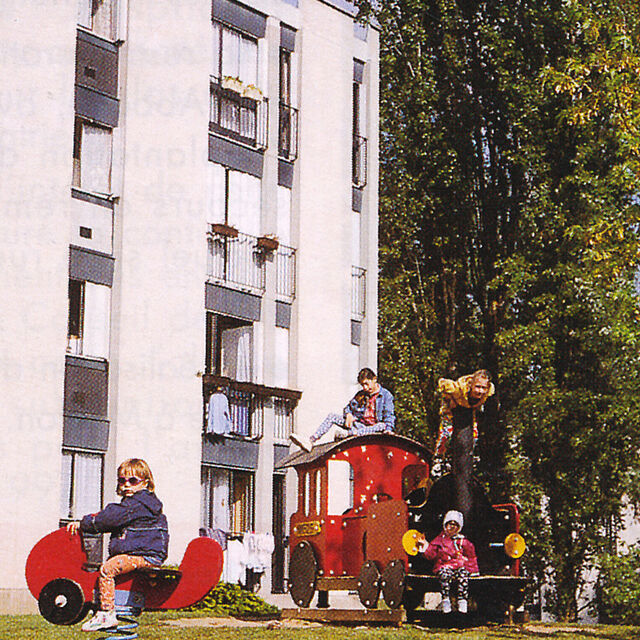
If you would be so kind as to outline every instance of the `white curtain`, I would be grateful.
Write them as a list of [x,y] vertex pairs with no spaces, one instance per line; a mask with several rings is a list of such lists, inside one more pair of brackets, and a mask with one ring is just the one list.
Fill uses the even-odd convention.
[[247,38],[243,37],[240,39],[239,60],[239,76],[244,84],[258,86],[258,81],[257,71],[258,69],[258,49],[257,42]]
[[226,197],[225,170],[225,166],[212,162],[208,162],[208,180],[207,184],[208,194],[207,223],[225,223],[225,203]]
[[112,132],[108,129],[94,126],[88,123],[83,123],[81,149],[81,188],[92,192],[110,194],[112,140]]
[[72,465],[72,454],[68,452],[62,452],[61,479],[60,518],[67,519],[72,517],[71,507]]
[[101,504],[102,455],[97,454],[84,454],[76,453],[74,456],[74,518],[80,518],[89,513],[94,513],[100,510]]
[[220,76],[220,37],[221,25],[215,21],[211,23],[213,28],[212,31],[213,48],[212,63],[212,70],[211,75],[217,78]]
[[222,37],[222,45],[223,49],[222,60],[222,76],[240,77],[239,61],[240,53],[240,35],[237,33],[226,28],[223,28]]
[[88,29],[91,29],[92,23],[91,15],[92,13],[92,0],[78,0],[77,11],[77,23],[82,26]]
[[106,286],[85,282],[85,298],[83,342],[83,354],[90,356],[108,358],[109,354],[110,302],[111,288]]
[[221,344],[222,375],[227,376],[238,381],[252,381],[252,326],[242,326],[228,329],[222,331]]
[[281,327],[275,327],[275,348],[274,371],[274,386],[284,388],[289,387],[289,378],[288,374],[289,364],[289,330]]
[[238,340],[237,353],[237,381],[251,381],[252,377],[252,332],[251,327],[242,327]]
[[278,186],[277,191],[277,235],[281,243],[291,247],[291,198],[292,194],[291,189],[282,186]]
[[93,32],[109,40],[114,39],[114,34],[113,25],[115,16],[114,15],[114,0],[93,0]]
[[229,171],[229,180],[228,217],[229,224],[243,233],[255,236],[260,236],[261,214],[261,183],[260,179],[245,173],[234,171]]
[[224,470],[207,469],[208,481],[208,486],[205,492],[209,497],[209,516],[207,526],[225,531],[230,531],[229,483],[229,472]]

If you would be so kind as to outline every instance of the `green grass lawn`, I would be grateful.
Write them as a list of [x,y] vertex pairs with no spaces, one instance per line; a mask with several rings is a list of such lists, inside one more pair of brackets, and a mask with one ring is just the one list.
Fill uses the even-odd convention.
[[[463,630],[447,630],[424,628],[408,623],[399,628],[385,627],[366,627],[326,626],[310,628],[287,628],[267,629],[263,627],[248,628],[244,627],[238,628],[173,627],[166,624],[166,620],[188,617],[174,612],[164,613],[145,613],[140,618],[140,640],[198,640],[203,639],[228,640],[334,640],[339,633],[340,640],[367,640],[373,638],[384,640],[494,640],[519,638],[565,640],[582,640],[598,638],[605,640],[637,640],[640,636],[640,627],[584,626],[569,624],[542,625],[537,623],[531,623],[524,626],[488,626]],[[15,638],[22,640],[72,640],[77,639],[92,640],[103,636],[98,633],[82,633],[79,624],[69,627],[51,625],[38,615],[23,616],[0,616],[0,640]],[[189,617],[199,617],[192,613]]]

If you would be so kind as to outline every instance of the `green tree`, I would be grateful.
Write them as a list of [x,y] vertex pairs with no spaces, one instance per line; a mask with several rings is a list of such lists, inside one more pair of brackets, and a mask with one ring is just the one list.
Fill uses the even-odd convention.
[[[525,527],[535,533],[528,556],[529,568],[540,580],[546,571],[555,584],[555,613],[574,618],[583,564],[603,546],[603,524],[618,513],[628,471],[635,464],[640,420],[637,304],[633,284],[637,264],[638,180],[629,130],[610,108],[581,108],[577,102],[588,94],[564,90],[579,59],[594,65],[608,29],[616,24],[616,6],[610,2],[415,0],[392,0],[375,12],[381,26],[381,172],[380,286],[381,372],[395,390],[401,430],[432,443],[437,429],[436,380],[443,375],[461,375],[483,365],[496,376],[501,407],[496,424],[481,435],[479,474],[496,499],[514,493],[523,505]],[[609,83],[600,82],[601,104],[616,104]],[[629,92],[637,87],[626,75]],[[637,40],[629,35],[627,52]]]

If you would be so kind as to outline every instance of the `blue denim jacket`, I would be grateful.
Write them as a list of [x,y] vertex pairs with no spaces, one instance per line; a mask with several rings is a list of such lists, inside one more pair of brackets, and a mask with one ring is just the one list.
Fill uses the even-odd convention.
[[[380,386],[380,390],[376,400],[376,422],[386,424],[386,431],[393,431],[395,424],[395,416],[393,395],[386,389]],[[343,414],[345,417],[350,412],[357,421],[361,421],[364,414],[364,407],[359,407],[354,397],[344,409]]]

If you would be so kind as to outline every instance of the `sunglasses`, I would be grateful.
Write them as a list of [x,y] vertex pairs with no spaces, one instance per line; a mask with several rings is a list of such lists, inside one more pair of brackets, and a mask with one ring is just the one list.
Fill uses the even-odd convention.
[[139,478],[131,476],[133,477],[118,477],[117,482],[119,486],[125,485],[126,484],[130,484],[131,486],[135,486],[143,482],[143,481],[144,480]]

